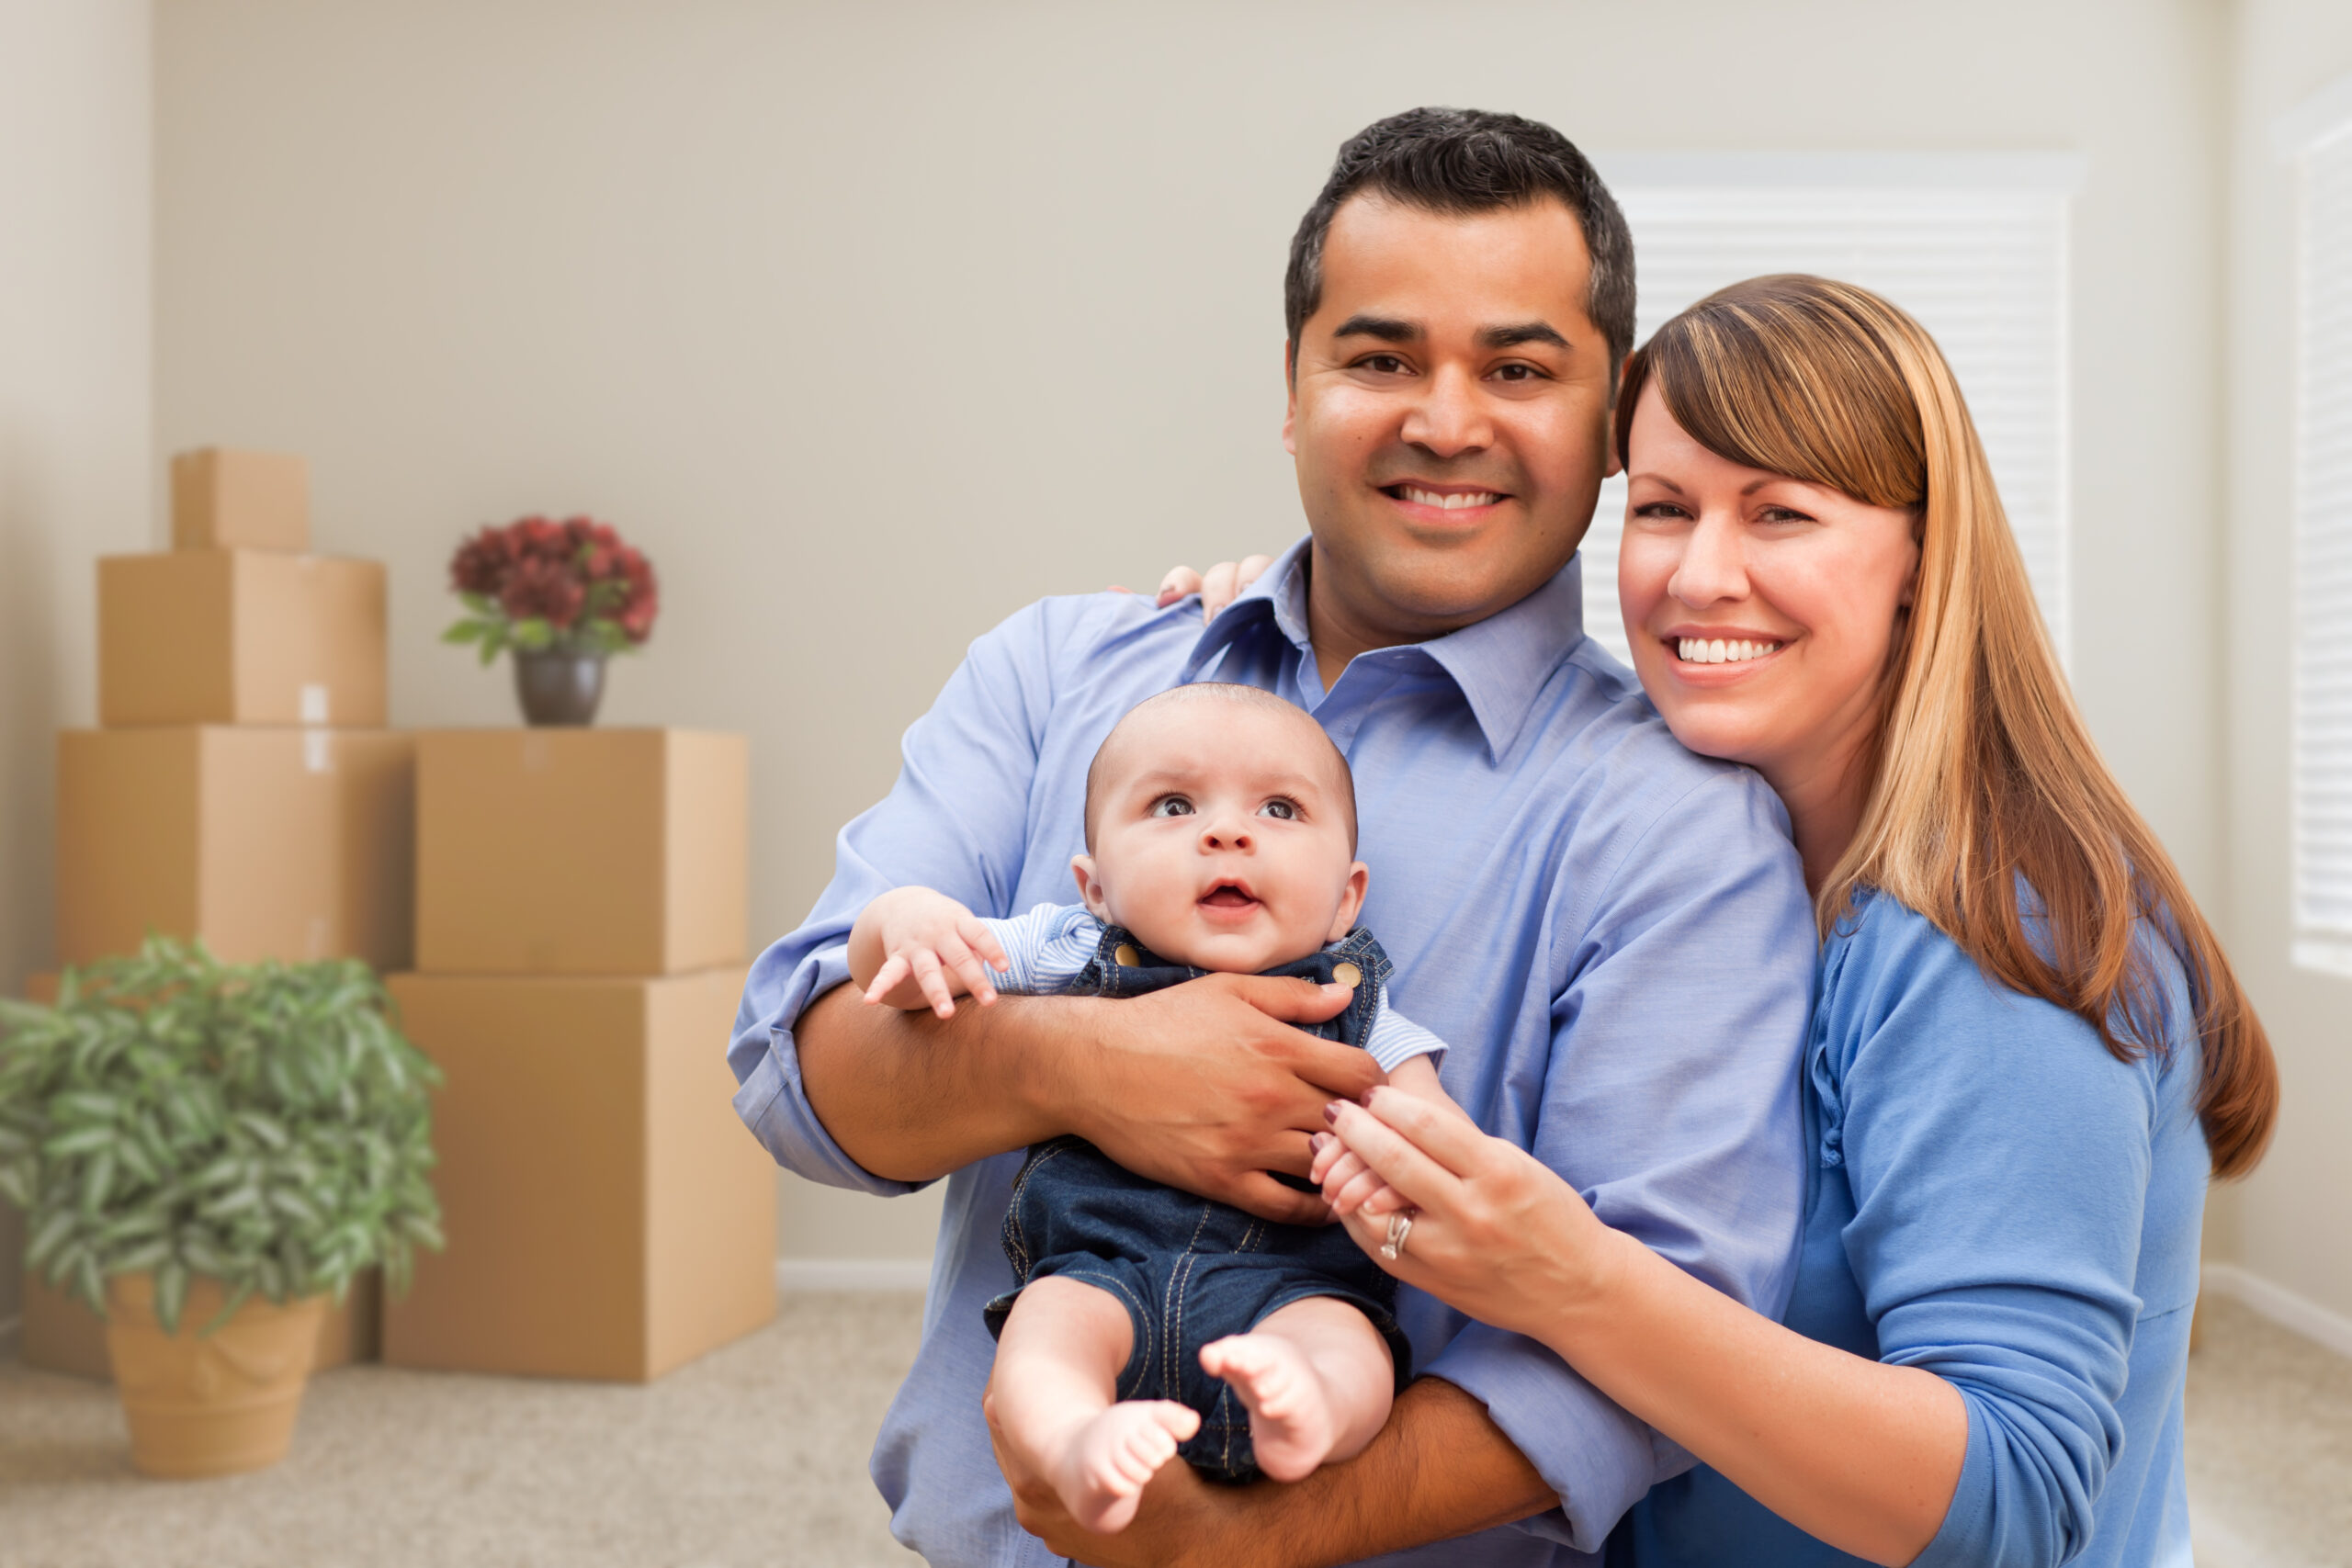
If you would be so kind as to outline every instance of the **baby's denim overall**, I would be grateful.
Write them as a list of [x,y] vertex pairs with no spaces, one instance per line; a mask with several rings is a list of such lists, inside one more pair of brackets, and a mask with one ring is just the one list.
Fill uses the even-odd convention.
[[[1094,1285],[1125,1303],[1135,1344],[1116,1385],[1117,1398],[1177,1400],[1202,1415],[1202,1427],[1178,1452],[1211,1478],[1242,1483],[1258,1475],[1246,1413],[1227,1384],[1199,1368],[1200,1348],[1218,1338],[1249,1331],[1283,1305],[1309,1297],[1332,1296],[1362,1310],[1391,1348],[1398,1389],[1408,1378],[1410,1350],[1393,1315],[1396,1285],[1337,1224],[1317,1227],[1273,1224],[1129,1173],[1084,1139],[1067,1135],[1033,1146],[1015,1181],[1002,1234],[1016,1286],[985,1309],[990,1331],[999,1334],[1021,1289],[1036,1279],[1057,1274]],[[1329,983],[1340,964],[1352,964],[1360,976],[1348,1009],[1326,1022],[1297,1026],[1324,1038],[1363,1045],[1392,967],[1373,934],[1360,927],[1340,944],[1264,973]],[[1165,962],[1114,926],[1104,931],[1092,962],[1063,993],[1126,998],[1197,978],[1209,972]],[[1277,1176],[1290,1185],[1313,1191],[1306,1182]]]

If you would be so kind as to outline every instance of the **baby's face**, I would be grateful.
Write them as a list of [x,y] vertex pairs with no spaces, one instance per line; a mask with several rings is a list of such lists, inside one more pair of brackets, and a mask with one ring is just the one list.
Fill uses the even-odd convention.
[[1342,781],[1311,718],[1241,704],[1204,700],[1172,704],[1120,737],[1099,784],[1093,852],[1074,862],[1081,894],[1095,915],[1131,931],[1144,946],[1168,960],[1210,970],[1250,974],[1306,956],[1351,930],[1367,883],[1366,867],[1353,859]]

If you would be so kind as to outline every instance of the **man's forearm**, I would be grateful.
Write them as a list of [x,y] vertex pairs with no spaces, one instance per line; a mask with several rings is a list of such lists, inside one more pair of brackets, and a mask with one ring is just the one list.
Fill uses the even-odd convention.
[[1018,1148],[1067,1130],[1055,1124],[1048,1110],[1057,1043],[1085,1025],[1090,1004],[1079,998],[1001,998],[991,1007],[966,1006],[950,1021],[865,1004],[849,985],[827,992],[804,1011],[794,1030],[802,1081],[811,1107],[842,1150],[874,1175],[902,1182],[933,1179],[982,1157]]
[[1442,1379],[1422,1378],[1406,1388],[1384,1429],[1358,1457],[1287,1486],[1260,1485],[1250,1490],[1254,1515],[1247,1534],[1264,1542],[1264,1551],[1242,1548],[1234,1562],[1287,1568],[1322,1568],[1463,1536],[1531,1517],[1558,1505],[1550,1486],[1491,1418],[1481,1402]]

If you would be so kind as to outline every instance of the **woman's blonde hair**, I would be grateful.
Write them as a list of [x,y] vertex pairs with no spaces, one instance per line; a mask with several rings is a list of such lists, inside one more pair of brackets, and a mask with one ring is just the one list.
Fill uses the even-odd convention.
[[1925,916],[2000,983],[2082,1016],[2121,1060],[2165,1047],[2163,992],[2140,923],[2170,947],[2187,972],[2203,1056],[2199,1108],[2216,1176],[2242,1176],[2260,1158],[2277,1113],[2278,1075],[2264,1029],[2173,863],[2104,764],[2069,694],[1962,394],[1932,337],[1902,310],[1860,287],[1789,274],[1733,284],[1673,318],[1631,359],[1618,396],[1616,440],[1624,458],[1634,411],[1645,387],[1656,383],[1671,415],[1696,442],[1728,460],[1830,488],[1872,505],[1914,511],[1921,553],[1912,606],[1899,615],[1869,768],[1866,805],[1853,841],[1816,893],[1815,916],[1826,936],[1865,888],[1876,888]]

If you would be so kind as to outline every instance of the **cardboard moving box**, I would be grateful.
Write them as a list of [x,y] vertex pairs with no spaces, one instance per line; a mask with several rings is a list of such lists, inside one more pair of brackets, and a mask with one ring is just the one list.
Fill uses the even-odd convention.
[[99,714],[102,727],[209,723],[381,727],[387,716],[386,577],[380,562],[228,548],[103,558],[98,561]]
[[[19,1353],[24,1364],[41,1370],[107,1381],[113,1376],[103,1320],[79,1299],[51,1286],[37,1275],[26,1277]],[[322,1322],[312,1371],[322,1371],[350,1363],[378,1359],[380,1337],[380,1273],[371,1269],[356,1277],[343,1304],[330,1303]]]
[[647,1381],[764,1324],[775,1313],[776,1169],[735,1116],[724,1053],[743,976],[735,967],[647,979],[396,975],[389,981],[407,1033],[447,1074],[434,1104],[436,1185],[448,1250],[418,1255],[412,1292],[385,1304],[385,1360],[408,1367],[628,1381]]
[[309,479],[306,461],[298,456],[209,447],[175,455],[171,464],[173,546],[176,549],[245,547],[296,552],[307,549],[309,541]]
[[66,965],[135,951],[150,931],[201,940],[227,962],[356,956],[384,971],[408,966],[412,931],[414,737],[402,732],[185,727],[62,733],[58,762],[58,952]]
[[418,735],[416,966],[428,973],[629,975],[673,974],[745,961],[748,953],[749,746],[742,736],[670,729],[540,728],[429,731]]

